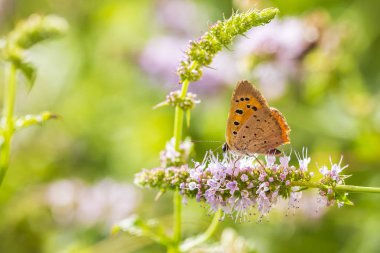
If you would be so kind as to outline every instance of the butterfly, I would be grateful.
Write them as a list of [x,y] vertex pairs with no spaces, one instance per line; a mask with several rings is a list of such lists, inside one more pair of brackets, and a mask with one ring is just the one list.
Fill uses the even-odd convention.
[[279,155],[282,152],[275,148],[281,145],[290,143],[289,135],[290,129],[283,115],[277,109],[269,107],[267,102],[258,89],[253,86],[249,81],[239,81],[232,95],[230,109],[227,122],[226,133],[226,142],[223,146],[223,151],[231,150],[234,153],[242,155],[267,154]]

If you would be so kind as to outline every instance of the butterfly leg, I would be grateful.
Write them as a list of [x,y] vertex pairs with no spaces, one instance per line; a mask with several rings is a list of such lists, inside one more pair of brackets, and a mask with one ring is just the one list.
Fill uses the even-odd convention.
[[258,156],[254,155],[253,156],[257,162],[261,165],[262,169],[265,170],[265,167],[260,161],[257,157]]
[[234,163],[234,170],[236,168],[236,164],[242,157],[243,156],[239,156],[238,158]]

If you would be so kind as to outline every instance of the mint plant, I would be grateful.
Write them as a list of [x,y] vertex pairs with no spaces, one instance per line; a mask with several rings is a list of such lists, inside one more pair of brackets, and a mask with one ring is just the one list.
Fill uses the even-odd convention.
[[45,41],[60,37],[65,34],[68,28],[68,24],[63,18],[52,15],[48,16],[32,15],[26,20],[21,22],[6,36],[0,40],[0,60],[4,62],[5,70],[5,80],[3,83],[3,113],[1,118],[0,133],[0,185],[2,184],[10,163],[10,154],[12,138],[15,132],[27,127],[44,122],[48,120],[57,118],[57,115],[50,112],[43,112],[37,115],[31,115],[19,116],[15,115],[14,107],[16,100],[16,93],[20,80],[18,77],[18,72],[23,75],[29,85],[29,89],[32,89],[34,84],[37,73],[36,67],[28,59],[28,50],[34,46]]

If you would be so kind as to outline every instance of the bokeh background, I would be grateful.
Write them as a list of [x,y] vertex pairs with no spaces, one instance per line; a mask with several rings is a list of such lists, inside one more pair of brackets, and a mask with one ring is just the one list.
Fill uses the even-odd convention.
[[[254,29],[217,56],[210,69],[206,70],[203,79],[190,87],[202,102],[193,110],[190,128],[184,131],[195,140],[220,142],[195,142],[195,159],[201,159],[207,149],[219,149],[223,141],[229,101],[233,87],[241,79],[251,80],[261,89],[271,105],[282,111],[291,127],[292,144],[284,147],[284,151],[299,150],[306,146],[312,159],[311,170],[318,171],[318,165],[329,164],[329,158],[337,162],[342,154],[350,177],[347,184],[380,186],[380,20],[378,0],[280,0],[207,0],[107,0],[78,1],[70,0],[0,0],[0,31],[3,37],[21,20],[32,14],[57,14],[67,19],[71,27],[69,33],[62,39],[39,45],[32,49],[30,58],[37,66],[39,71],[35,88],[30,91],[21,83],[17,97],[17,114],[37,113],[46,109],[61,115],[62,119],[22,131],[16,135],[13,144],[11,168],[0,191],[0,252],[24,253],[31,252],[165,252],[163,248],[148,240],[123,234],[110,237],[110,229],[114,223],[134,214],[147,218],[158,218],[170,227],[171,197],[169,192],[154,202],[156,192],[137,188],[133,184],[133,174],[144,168],[159,166],[159,153],[172,135],[173,109],[168,107],[152,110],[153,106],[163,100],[168,92],[179,88],[175,70],[189,40],[197,38],[215,21],[231,14],[233,9],[245,10],[249,8],[279,7],[281,15],[269,25]],[[267,220],[237,224],[227,218],[212,239],[216,246],[220,238],[230,246],[236,244],[256,252],[380,252],[380,195],[350,195],[356,206],[340,208],[334,207],[317,211],[315,193],[311,190],[304,197],[299,210],[293,212],[280,203]],[[184,211],[185,236],[204,230],[210,220],[207,210],[190,200]]]

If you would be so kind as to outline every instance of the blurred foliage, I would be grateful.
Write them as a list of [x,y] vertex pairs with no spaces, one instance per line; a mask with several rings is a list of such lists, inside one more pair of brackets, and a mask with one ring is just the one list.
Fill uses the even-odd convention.
[[[143,70],[139,63],[140,54],[151,39],[161,36],[173,36],[173,30],[164,18],[171,18],[177,26],[191,9],[181,8],[161,13],[164,6],[176,0],[105,1],[41,0],[28,1],[0,0],[0,31],[3,36],[20,20],[32,14],[56,14],[66,18],[71,28],[66,38],[36,46],[30,50],[29,60],[37,65],[38,73],[34,89],[19,88],[16,115],[35,114],[45,109],[58,113],[62,118],[42,127],[35,126],[27,129],[15,138],[10,170],[0,192],[0,252],[164,252],[163,248],[149,241],[121,235],[110,236],[110,224],[102,220],[95,223],[80,223],[78,219],[64,220],[47,199],[47,193],[53,189],[59,204],[69,203],[66,192],[72,190],[86,200],[85,217],[98,208],[100,195],[117,182],[127,185],[132,184],[134,174],[142,168],[150,168],[159,165],[159,153],[172,135],[173,111],[169,107],[152,110],[153,106],[162,101],[168,92],[176,88],[175,82],[167,83]],[[262,7],[279,7],[281,19],[291,16],[305,20],[314,13],[323,13],[324,27],[331,34],[344,34],[331,52],[319,46],[310,49],[298,63],[302,65],[302,75],[298,80],[288,79],[283,94],[269,101],[271,105],[280,109],[286,117],[291,128],[292,145],[283,150],[308,148],[314,164],[328,163],[329,156],[336,162],[342,153],[352,175],[346,183],[370,186],[380,186],[380,74],[380,31],[378,27],[380,2],[376,0],[338,0],[310,1],[294,0],[286,1],[234,0],[183,1],[197,7],[189,32],[181,34],[184,43],[170,48],[175,56],[185,49],[188,40],[198,37],[213,22],[224,14],[228,18],[233,8]],[[242,224],[235,224],[228,219],[221,224],[220,231],[213,239],[217,242],[224,228],[231,227],[258,252],[380,252],[380,246],[377,233],[380,222],[380,197],[373,195],[352,195],[355,207],[331,208],[316,215],[311,200],[304,204],[307,211],[299,211],[286,217],[286,208],[279,208],[267,221]],[[223,141],[230,96],[236,81],[210,89],[206,82],[196,87],[202,102],[193,111],[191,128],[184,131],[196,140],[217,140],[221,143],[196,142],[196,159],[202,159],[205,150],[220,148]],[[124,198],[109,199],[116,207],[124,202],[131,206],[123,215],[138,213],[140,217],[167,219],[171,212],[171,199],[168,193],[154,202],[156,192],[142,191],[130,187]],[[191,201],[184,210],[185,234],[189,235],[205,228],[209,221],[207,212]],[[63,179],[69,182],[81,181],[79,188],[70,183],[57,190],[56,183]],[[96,187],[105,177],[114,179],[105,188]],[[249,70],[245,69],[239,77],[249,79]],[[217,76],[223,75],[217,68],[210,71]],[[254,69],[258,62],[257,58],[250,59],[255,63],[249,65]],[[335,41],[328,36],[326,47]],[[1,68],[0,77],[5,76]],[[139,196],[131,200],[130,196]]]

